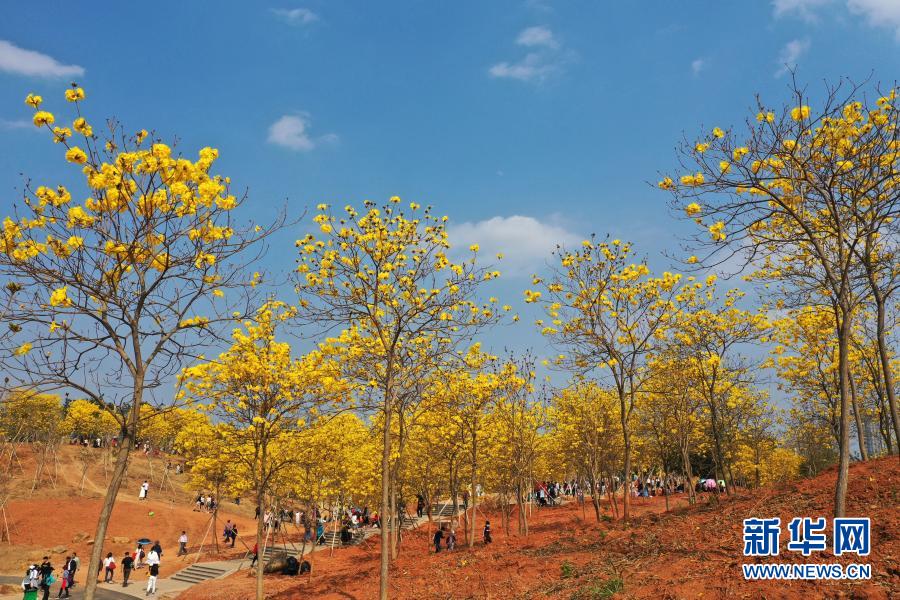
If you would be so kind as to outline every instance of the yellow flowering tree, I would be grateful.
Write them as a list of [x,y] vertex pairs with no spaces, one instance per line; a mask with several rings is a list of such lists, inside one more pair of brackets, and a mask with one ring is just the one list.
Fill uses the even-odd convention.
[[63,423],[64,431],[93,439],[97,437],[107,439],[117,434],[120,428],[117,420],[112,414],[108,407],[104,407],[91,400],[83,399],[76,399],[68,405]]
[[[538,319],[536,324],[560,351],[553,364],[577,374],[599,373],[608,376],[617,395],[623,443],[622,471],[626,482],[630,481],[632,465],[632,442],[630,422],[635,402],[650,374],[644,367],[648,355],[665,336],[665,332],[677,309],[680,275],[665,272],[661,277],[652,277],[645,261],[632,262],[632,245],[618,241],[598,242],[593,238],[583,242],[579,250],[560,249],[554,253],[555,264],[548,278],[534,277],[533,284],[538,290],[525,290],[525,302],[542,305],[547,319]],[[626,492],[623,502],[623,517],[629,519],[630,497]]]
[[42,440],[49,441],[63,430],[63,409],[60,397],[56,395],[35,393],[26,390],[14,389],[3,394],[0,406],[0,430],[7,441],[35,441]]
[[[678,298],[681,309],[672,325],[670,350],[679,353],[691,390],[701,398],[710,420],[710,431],[713,441],[713,454],[716,477],[731,484],[731,478],[723,449],[723,430],[721,414],[728,408],[725,404],[736,379],[746,381],[755,375],[755,367],[740,353],[743,347],[756,341],[766,333],[769,325],[764,311],[754,312],[740,308],[738,304],[745,294],[737,289],[727,290],[723,296],[718,293],[717,276],[709,275],[703,283],[690,276],[688,283],[681,289]],[[730,492],[730,485],[725,488]]]
[[[542,448],[542,431],[547,424],[546,408],[539,399],[534,385],[535,375],[533,358],[528,354],[520,356],[511,355],[493,368],[496,381],[487,422],[489,433],[488,469],[493,472],[495,484],[504,499],[512,497],[517,508],[518,532],[527,536],[529,532],[529,525],[525,508],[526,499],[532,490],[539,453]],[[507,499],[502,507],[507,523],[510,505]]]
[[[226,438],[221,445],[221,453],[215,460],[233,463],[245,476],[245,487],[254,493],[256,505],[262,513],[265,509],[265,498],[278,476],[288,469],[298,467],[291,443],[297,430],[304,427],[347,392],[334,361],[315,351],[296,359],[292,356],[290,344],[276,340],[277,328],[295,316],[295,309],[279,301],[268,301],[233,334],[234,345],[215,360],[198,364],[184,370],[179,377],[186,394],[197,408],[205,411],[221,425],[227,425]],[[257,569],[257,599],[263,599],[263,569]],[[263,548],[263,524],[261,518],[257,525],[257,543]]]
[[[334,214],[327,205],[319,205],[315,221],[319,229],[296,242],[300,253],[296,284],[300,298],[299,311],[306,322],[323,327],[353,328],[361,338],[369,340],[363,362],[367,372],[364,380],[371,388],[366,401],[377,403],[382,427],[382,515],[390,514],[393,421],[403,380],[401,358],[408,348],[418,346],[426,337],[434,342],[433,353],[445,353],[481,327],[496,320],[502,311],[494,302],[478,302],[477,293],[482,284],[499,276],[499,272],[476,265],[478,245],[471,246],[469,258],[454,263],[449,256],[450,246],[446,229],[447,217],[436,218],[429,209],[412,203],[405,209],[396,196],[380,208],[368,200],[361,212],[348,205],[341,214]],[[389,536],[383,534],[381,544],[380,598],[388,598]]]
[[[666,469],[670,455],[673,451],[677,451],[689,501],[692,505],[696,501],[691,456],[692,451],[700,444],[701,431],[700,424],[705,395],[697,388],[697,379],[691,375],[695,370],[695,360],[690,354],[684,353],[675,342],[652,357],[648,365],[652,375],[638,406],[639,429],[648,440],[651,447],[653,458]],[[666,501],[668,510],[668,491]]]
[[617,394],[612,390],[601,386],[595,381],[577,379],[554,395],[551,401],[548,417],[554,445],[562,456],[566,470],[575,473],[589,490],[597,521],[601,520],[600,485],[606,477],[611,490],[613,475],[619,471],[616,465],[622,452],[621,442],[622,437]]
[[776,112],[760,104],[755,124],[751,121],[745,134],[717,129],[696,142],[683,144],[679,161],[688,172],[677,182],[666,176],[659,186],[674,193],[674,206],[701,227],[693,243],[702,250],[699,264],[712,265],[736,256],[753,269],[751,278],[776,283],[789,306],[818,305],[832,312],[836,336],[839,403],[839,465],[834,504],[834,516],[845,515],[849,459],[850,401],[849,351],[855,311],[870,292],[861,284],[860,258],[874,250],[868,242],[879,235],[896,233],[894,221],[900,212],[896,191],[900,188],[897,124],[900,118],[893,90],[869,104],[861,87],[826,87],[823,100],[813,109],[804,90],[794,85],[794,105]]
[[[147,391],[167,380],[233,317],[224,297],[228,291],[241,296],[251,288],[243,265],[256,258],[245,252],[278,226],[263,230],[237,227],[232,212],[244,202],[230,191],[230,180],[211,171],[219,152],[204,147],[196,159],[188,159],[143,130],[131,135],[114,121],[96,129],[83,112],[84,89],[74,85],[65,95],[76,117],[68,124],[42,108],[43,98],[30,94],[25,102],[34,109],[33,121],[60,149],[60,154],[82,178],[82,184],[72,190],[62,185],[26,183],[22,199],[3,221],[0,243],[0,274],[17,308],[10,325],[18,332],[0,343],[0,357],[7,371],[29,386],[72,390],[105,406],[117,407],[109,413],[119,421],[120,443],[114,468],[94,537],[102,540],[133,445]],[[89,573],[96,569],[102,550],[100,543],[92,549]],[[88,577],[85,594],[92,598],[97,582]]]

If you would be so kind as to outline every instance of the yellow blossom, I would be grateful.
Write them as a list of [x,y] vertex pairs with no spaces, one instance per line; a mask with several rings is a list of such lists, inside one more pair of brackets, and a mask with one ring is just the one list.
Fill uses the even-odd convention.
[[49,300],[50,305],[55,307],[58,306],[66,307],[72,305],[72,301],[67,294],[67,286],[62,286],[64,287],[58,288],[51,293]]
[[809,118],[810,111],[809,107],[804,105],[796,107],[791,110],[791,118],[795,121],[801,121]]
[[51,125],[55,122],[55,118],[53,114],[49,112],[43,111],[39,111],[35,113],[33,118],[33,122],[35,126],[40,127],[47,125]]
[[67,161],[78,164],[83,164],[87,162],[87,157],[84,151],[78,147],[72,147],[66,152],[65,157]]
[[65,95],[66,100],[70,102],[76,102],[85,98],[85,94],[84,90],[80,86],[75,88],[66,90]]

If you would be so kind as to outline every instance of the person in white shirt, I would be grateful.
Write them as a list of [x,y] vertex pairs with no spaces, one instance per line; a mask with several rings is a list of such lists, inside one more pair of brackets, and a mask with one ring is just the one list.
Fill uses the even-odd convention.
[[188,537],[185,531],[181,531],[183,532],[179,538],[179,547],[178,556],[185,555],[187,554],[186,545],[188,541]]
[[140,500],[146,500],[148,496],[149,490],[149,483],[145,480],[141,486],[139,497]]
[[149,574],[147,587],[146,591],[147,595],[155,595],[157,579],[159,572],[160,557],[156,550],[151,549],[150,553],[147,556],[147,563],[149,567]]

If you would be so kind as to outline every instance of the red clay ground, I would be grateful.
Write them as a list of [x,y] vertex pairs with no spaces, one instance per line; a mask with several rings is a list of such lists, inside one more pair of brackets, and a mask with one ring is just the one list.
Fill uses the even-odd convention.
[[[848,507],[849,516],[869,516],[872,520],[872,554],[864,559],[834,558],[829,551],[805,559],[798,553],[785,551],[786,530],[782,535],[782,551],[777,562],[868,562],[873,568],[872,580],[860,583],[767,582],[745,581],[742,575],[742,519],[750,517],[781,517],[783,525],[796,516],[829,516],[835,477],[834,470],[815,478],[727,498],[716,504],[702,503],[693,507],[681,506],[666,514],[661,497],[636,505],[636,517],[629,528],[617,522],[596,523],[589,511],[587,521],[581,521],[581,508],[573,505],[533,512],[530,536],[506,535],[499,527],[499,518],[490,514],[495,532],[495,544],[436,555],[429,551],[430,534],[425,527],[405,537],[402,553],[392,568],[391,595],[395,599],[518,598],[526,599],[623,597],[628,598],[900,598],[900,463],[894,457],[852,466]],[[295,598],[366,599],[378,597],[378,538],[371,539],[365,546],[314,555],[313,576],[309,582],[304,578],[266,577],[267,598],[283,600]],[[179,600],[245,600],[253,598],[253,578],[244,570],[223,581],[210,581],[180,594]]]
[[[58,467],[45,469],[45,477],[32,495],[31,489],[37,461],[26,443],[16,450],[21,462],[13,462],[6,513],[11,539],[6,541],[2,513],[0,519],[0,573],[19,576],[30,562],[40,562],[42,556],[49,555],[53,564],[59,567],[67,553],[74,551],[81,557],[82,569],[86,568],[92,546],[86,543],[93,538],[106,484],[102,450],[89,449],[85,457],[88,466],[84,495],[80,495],[82,466],[78,448],[64,445],[60,450]],[[189,535],[189,549],[196,549],[208,529],[210,515],[193,511],[192,494],[184,490],[188,480],[185,475],[172,476],[173,486],[162,489],[166,458],[150,458],[138,451],[130,467],[108,529],[104,552],[112,552],[118,560],[126,550],[133,551],[137,539],[144,537],[161,541],[164,552],[160,575],[167,577],[185,566],[186,560],[194,561],[196,554],[176,559],[178,537],[184,529]],[[242,538],[255,536],[255,523],[248,508],[225,502],[219,514],[219,532],[210,531],[203,554],[203,560],[215,560],[210,552],[214,534],[219,535],[226,519],[237,521]],[[141,503],[137,498],[140,484],[145,478],[151,481],[150,499]],[[55,487],[49,474],[56,474]],[[117,544],[112,538],[128,539]],[[243,554],[236,549],[229,554]]]

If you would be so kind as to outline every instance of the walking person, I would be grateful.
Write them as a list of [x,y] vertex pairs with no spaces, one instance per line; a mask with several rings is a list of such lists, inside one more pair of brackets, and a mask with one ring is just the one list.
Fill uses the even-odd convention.
[[158,541],[151,549],[147,557],[147,564],[149,568],[149,574],[146,595],[156,595],[156,585],[159,572],[160,558],[160,552],[157,551]]
[[224,527],[223,534],[223,543],[227,543],[230,541],[234,525],[229,519],[226,523]]
[[255,543],[253,548],[252,551],[253,555],[250,567],[253,568],[253,567],[256,563],[258,560],[258,543]]
[[149,490],[149,484],[146,479],[141,486],[139,494],[139,500],[143,501],[148,498]]
[[105,572],[104,583],[112,583],[114,576],[114,571],[116,567],[114,558],[111,551],[103,561],[103,565]]
[[75,575],[80,565],[80,560],[77,556],[77,553],[73,553],[71,559],[69,559],[66,566],[69,572],[69,584],[68,586],[70,589],[76,586]]
[[25,594],[24,598],[27,600],[35,600],[37,596],[37,590],[39,589],[40,581],[40,572],[36,564],[31,564],[26,571],[25,576],[21,585]]
[[433,543],[435,548],[435,552],[438,553],[441,551],[441,542],[443,538],[443,528],[441,527],[436,530],[433,537]]
[[67,568],[68,560],[67,563],[64,565],[60,580],[60,588],[56,598],[62,598],[64,593],[66,598],[70,597],[69,586],[69,579],[70,573]]
[[484,544],[488,544],[492,543],[491,529],[490,525],[490,521],[486,521],[484,527],[483,534]]
[[45,556],[40,566],[39,571],[41,579],[40,580],[40,588],[43,592],[42,597],[43,600],[49,600],[50,590],[50,586],[56,581],[52,574],[54,569],[49,561],[49,557]]
[[179,550],[177,556],[181,556],[187,554],[186,546],[188,541],[188,537],[186,531],[182,531],[182,533],[179,539]]
[[122,587],[127,587],[129,577],[134,565],[134,559],[129,552],[126,551],[122,559],[121,558],[123,579]]
[[451,528],[447,536],[446,545],[448,551],[454,550],[456,545],[456,535],[455,530]]

